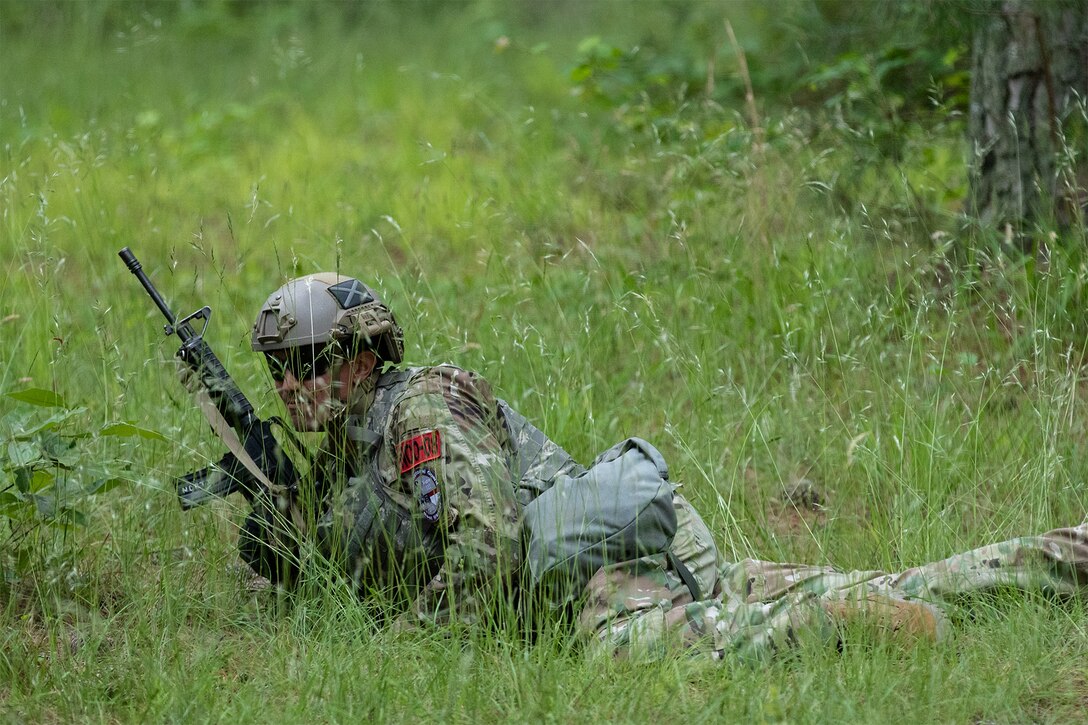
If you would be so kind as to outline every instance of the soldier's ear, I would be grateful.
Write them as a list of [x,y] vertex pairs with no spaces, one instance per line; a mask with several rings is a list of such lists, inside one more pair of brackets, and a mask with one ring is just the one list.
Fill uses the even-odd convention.
[[377,356],[373,351],[367,350],[363,350],[350,361],[349,365],[353,382],[360,382],[368,377],[374,370],[377,364]]

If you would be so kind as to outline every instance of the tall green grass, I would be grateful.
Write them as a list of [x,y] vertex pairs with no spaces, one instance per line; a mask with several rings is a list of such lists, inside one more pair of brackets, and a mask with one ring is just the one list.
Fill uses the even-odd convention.
[[[583,659],[555,625],[532,638],[517,630],[400,634],[382,625],[383,607],[358,601],[331,577],[290,601],[248,590],[233,547],[244,504],[234,499],[183,515],[173,497],[173,478],[218,456],[221,448],[181,390],[159,317],[115,254],[130,245],[177,311],[213,306],[209,340],[264,413],[277,411],[270,380],[248,348],[248,329],[265,294],[285,279],[320,269],[341,269],[378,285],[407,331],[411,363],[452,361],[483,373],[503,396],[582,461],[629,434],[654,440],[730,556],[897,570],[1002,538],[1078,522],[1085,511],[1082,338],[1077,326],[1078,255],[1056,252],[1047,270],[1013,260],[956,268],[948,244],[969,239],[950,209],[908,195],[937,171],[955,173],[962,139],[945,130],[907,140],[908,157],[898,165],[857,169],[855,149],[803,113],[769,117],[767,146],[755,151],[739,111],[695,103],[649,129],[571,94],[576,39],[562,13],[539,18],[484,3],[426,9],[382,5],[351,25],[289,3],[235,17],[213,3],[176,16],[147,6],[87,3],[39,25],[23,5],[0,4],[0,151],[0,391],[45,387],[88,409],[79,426],[133,420],[167,439],[90,438],[86,454],[129,482],[91,503],[85,528],[37,532],[31,569],[19,576],[1,539],[0,714],[10,721],[347,721],[361,718],[547,721],[707,719],[766,721],[1061,721],[1079,716],[1085,698],[1083,607],[1027,596],[979,601],[948,644],[903,646],[859,631],[841,653],[808,647],[767,666],[705,663],[682,655],[648,664]],[[656,5],[639,18],[626,5],[602,4],[583,11],[587,34],[633,39],[660,19]],[[784,491],[806,478],[822,494],[821,511],[791,500]]]

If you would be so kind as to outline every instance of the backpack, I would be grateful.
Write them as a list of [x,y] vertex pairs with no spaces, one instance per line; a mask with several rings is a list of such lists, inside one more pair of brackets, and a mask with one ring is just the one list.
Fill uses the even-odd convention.
[[532,583],[559,594],[560,604],[575,599],[598,569],[606,565],[667,553],[677,530],[677,519],[673,503],[673,486],[668,481],[668,469],[663,457],[655,447],[640,438],[630,438],[603,452],[584,473],[574,476],[559,474],[554,480],[553,485],[524,507],[523,526],[526,537],[526,558]]

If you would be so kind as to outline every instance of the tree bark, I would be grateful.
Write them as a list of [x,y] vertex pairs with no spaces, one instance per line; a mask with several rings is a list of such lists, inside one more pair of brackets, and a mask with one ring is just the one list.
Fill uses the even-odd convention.
[[1004,0],[984,6],[990,11],[975,30],[972,54],[972,76],[968,130],[973,149],[967,210],[986,228],[997,229],[1024,251],[1032,249],[1030,232],[1034,223],[1061,228],[1083,223],[1088,183],[1088,140],[1085,104],[1088,99],[1088,0]]

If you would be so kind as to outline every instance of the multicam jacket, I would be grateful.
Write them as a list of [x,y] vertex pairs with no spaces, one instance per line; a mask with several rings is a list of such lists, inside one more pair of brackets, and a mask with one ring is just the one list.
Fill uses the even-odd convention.
[[494,599],[516,583],[522,561],[520,511],[560,473],[575,474],[583,470],[569,455],[493,394],[488,383],[477,375],[449,365],[385,372],[353,402],[343,422],[330,432],[313,468],[313,487],[302,486],[294,500],[277,502],[258,498],[241,534],[240,552],[256,571],[276,581],[292,582],[299,571],[299,530],[310,530],[317,546],[366,596],[383,595],[408,602],[406,621],[442,623],[455,614],[458,621],[472,622],[487,618],[494,612]]

